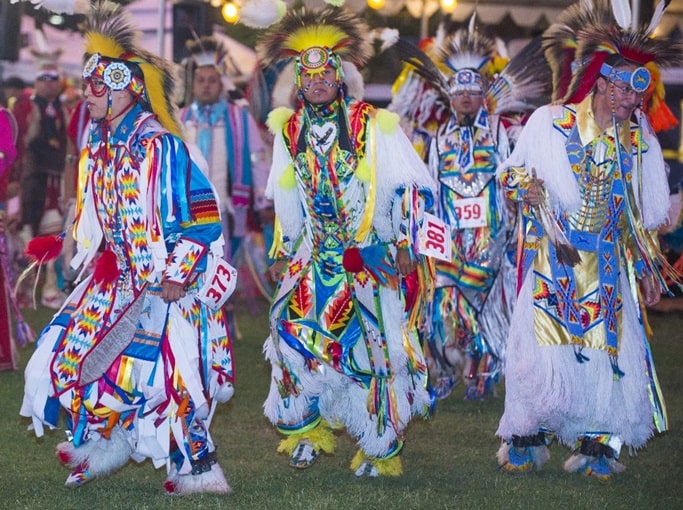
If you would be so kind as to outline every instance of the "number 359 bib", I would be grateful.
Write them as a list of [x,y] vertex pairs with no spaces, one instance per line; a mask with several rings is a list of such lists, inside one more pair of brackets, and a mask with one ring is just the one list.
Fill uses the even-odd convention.
[[455,211],[458,218],[458,222],[457,226],[452,226],[459,229],[483,227],[487,226],[487,220],[486,199],[483,197],[473,197],[471,198],[462,198],[455,201]]

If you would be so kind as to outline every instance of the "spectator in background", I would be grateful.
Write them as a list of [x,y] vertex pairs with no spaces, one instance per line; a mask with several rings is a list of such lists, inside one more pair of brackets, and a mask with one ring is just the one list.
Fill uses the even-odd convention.
[[7,220],[6,203],[7,184],[12,164],[17,156],[16,143],[18,128],[13,115],[5,106],[4,98],[0,97],[0,155],[0,371],[17,369],[17,356],[14,337],[11,329],[12,321],[10,315],[10,310],[12,295],[12,278],[5,232]]
[[[60,99],[62,88],[62,75],[56,62],[42,62],[39,66],[34,85],[33,103],[25,139],[25,152],[21,178],[22,237],[25,241],[39,235],[60,234],[63,229],[62,179],[67,151],[67,125],[69,116]],[[57,270],[54,261],[45,267],[41,298],[41,304],[51,308],[60,308],[65,296],[58,286]]]
[[[241,267],[239,283],[240,289],[246,291],[247,300],[254,306],[252,287],[260,283],[252,279],[247,267],[252,261],[247,259],[251,254],[246,248],[250,217],[255,216],[262,222],[272,224],[273,218],[272,201],[265,199],[265,188],[269,170],[266,149],[256,122],[242,99],[234,100],[236,88],[226,70],[228,54],[222,43],[212,37],[204,37],[187,43],[191,56],[186,72],[191,73],[192,95],[190,104],[181,110],[180,115],[187,141],[197,145],[208,164],[206,175],[213,184],[221,204],[224,224],[224,235],[229,241],[226,245],[226,255],[236,267]],[[231,318],[230,325],[235,325],[232,303],[226,307]]]
[[21,225],[21,189],[20,182],[25,151],[25,138],[28,127],[29,119],[33,106],[31,98],[33,92],[20,77],[13,76],[2,82],[7,102],[7,108],[12,112],[17,124],[17,139],[16,144],[17,156],[8,174],[7,198],[9,202],[8,207],[8,231],[14,235]]

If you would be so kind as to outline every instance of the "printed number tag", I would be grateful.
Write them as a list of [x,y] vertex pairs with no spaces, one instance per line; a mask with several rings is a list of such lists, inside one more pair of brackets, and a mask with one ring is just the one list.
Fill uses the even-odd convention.
[[197,297],[212,309],[216,310],[220,309],[234,291],[236,286],[237,278],[237,270],[221,258],[216,258],[217,261],[213,267],[213,271],[207,271],[207,278]]
[[472,198],[466,198],[458,199],[455,203],[455,211],[458,218],[458,229],[483,227],[487,226],[486,201],[484,197],[474,197]]
[[424,255],[447,261],[451,261],[452,255],[451,230],[449,225],[444,222],[439,218],[429,213],[424,213],[424,219],[422,227],[420,231],[420,253]]

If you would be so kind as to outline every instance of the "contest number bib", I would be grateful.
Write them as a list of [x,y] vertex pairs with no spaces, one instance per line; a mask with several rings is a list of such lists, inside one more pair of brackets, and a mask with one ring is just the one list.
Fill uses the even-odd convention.
[[198,293],[198,298],[208,306],[215,310],[220,309],[234,291],[236,286],[237,278],[237,270],[221,258],[217,257],[213,270],[207,272],[205,283]]
[[487,226],[486,201],[485,197],[473,197],[471,198],[462,198],[455,201],[455,210],[458,220],[458,229],[483,227]]
[[439,259],[445,261],[451,261],[452,254],[451,230],[449,225],[436,216],[425,212],[424,219],[420,233],[420,253],[424,255]]

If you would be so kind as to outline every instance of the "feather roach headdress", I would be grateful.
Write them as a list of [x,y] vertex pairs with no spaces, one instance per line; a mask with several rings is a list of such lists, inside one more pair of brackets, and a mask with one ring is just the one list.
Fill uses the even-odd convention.
[[174,94],[174,79],[171,65],[163,59],[137,46],[137,35],[127,14],[120,5],[107,0],[100,0],[93,5],[85,32],[85,53],[89,57],[83,71],[83,79],[88,80],[95,77],[103,80],[111,90],[128,90],[145,109],[156,114],[161,124],[173,134],[180,134],[181,130],[175,113]]
[[215,38],[210,35],[186,41],[186,46],[197,67],[212,66],[216,68],[222,75],[225,71],[225,65],[228,52],[224,45]]
[[435,40],[437,63],[440,67],[448,69],[455,76],[459,71],[467,69],[475,71],[485,83],[492,75],[491,63],[496,53],[496,43],[494,39],[476,29],[476,13],[471,16],[468,28],[462,28],[450,33],[443,25],[439,27]]
[[633,19],[629,0],[582,0],[562,13],[543,35],[543,45],[546,57],[553,71],[553,100],[566,103],[579,103],[590,93],[598,77],[609,75],[610,66],[604,64],[613,55],[617,55],[630,62],[644,67],[653,78],[646,94],[645,102],[650,104],[645,108],[655,127],[658,114],[652,107],[657,103],[660,108],[663,104],[663,89],[658,82],[659,69],[683,64],[683,44],[659,38],[654,38],[653,34],[663,15],[667,2],[660,0],[649,23],[641,24]]
[[370,31],[367,25],[351,12],[342,8],[330,6],[318,11],[301,8],[289,11],[278,24],[269,30],[257,46],[259,57],[265,66],[284,59],[294,58],[297,80],[302,71],[311,72],[321,71],[328,65],[332,65],[341,74],[341,61],[351,62],[355,67],[362,67],[372,54],[372,45],[369,39]]
[[476,31],[474,14],[468,26],[448,35],[447,29],[440,27],[429,49],[429,54],[413,44],[401,39],[394,46],[399,58],[405,62],[437,92],[439,107],[449,108],[452,93],[461,90],[480,90],[484,93],[490,113],[499,114],[531,110],[547,102],[550,96],[550,68],[546,64],[539,39],[534,39],[510,60],[504,60],[494,39]]

